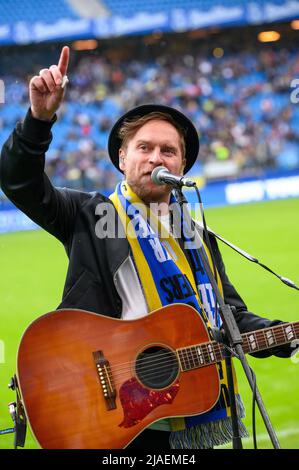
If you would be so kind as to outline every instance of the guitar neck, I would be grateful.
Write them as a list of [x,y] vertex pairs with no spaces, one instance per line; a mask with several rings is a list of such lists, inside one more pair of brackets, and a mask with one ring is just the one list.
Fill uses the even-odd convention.
[[[251,353],[269,349],[281,345],[290,343],[299,338],[299,322],[295,322],[291,323],[285,323],[269,328],[262,329],[242,334],[243,341],[242,346],[245,353]],[[177,351],[182,371],[186,371],[220,362],[223,358],[223,345],[214,341],[210,342],[204,343],[183,348],[177,349]]]

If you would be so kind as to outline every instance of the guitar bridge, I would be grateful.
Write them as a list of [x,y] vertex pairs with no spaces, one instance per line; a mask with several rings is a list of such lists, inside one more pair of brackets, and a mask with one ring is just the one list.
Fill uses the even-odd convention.
[[113,410],[111,409],[116,409],[116,391],[113,380],[110,366],[109,362],[105,357],[102,351],[94,351],[93,356],[94,360],[100,383],[108,411]]

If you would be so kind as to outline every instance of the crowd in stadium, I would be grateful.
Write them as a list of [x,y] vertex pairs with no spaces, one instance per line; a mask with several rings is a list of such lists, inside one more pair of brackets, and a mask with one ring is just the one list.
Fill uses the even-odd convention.
[[[190,48],[190,53],[178,53],[174,55],[164,49],[162,54],[151,57],[136,56],[128,60],[111,60],[103,55],[94,53],[82,55],[71,66],[67,95],[53,131],[53,141],[47,156],[47,172],[56,185],[77,188],[106,190],[112,188],[119,177],[107,157],[107,140],[110,129],[116,118],[129,108],[139,104],[152,102],[165,104],[181,109],[193,120],[200,134],[201,145],[199,161],[193,172],[204,175],[208,179],[246,175],[259,175],[265,169],[291,170],[299,167],[299,108],[290,101],[291,90],[290,83],[299,73],[299,54],[286,48],[275,49],[269,45],[258,48],[245,48],[240,51],[214,50],[214,54],[205,54],[199,46]],[[19,74],[5,75],[0,61],[0,76],[5,84],[5,103],[1,105],[0,124],[0,146],[17,120],[23,116],[28,105],[28,82],[30,77],[19,68]],[[31,72],[39,73],[36,64]],[[60,46],[56,46],[57,56]]]

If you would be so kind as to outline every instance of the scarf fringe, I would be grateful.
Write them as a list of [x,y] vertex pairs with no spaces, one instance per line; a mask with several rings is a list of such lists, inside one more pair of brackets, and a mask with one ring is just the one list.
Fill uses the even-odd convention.
[[[232,421],[231,416],[218,420],[200,424],[194,426],[183,430],[170,432],[170,449],[208,449],[231,442],[233,436]],[[239,429],[241,438],[250,437],[245,426],[241,419],[245,416],[245,409],[242,401],[239,395],[236,396]]]

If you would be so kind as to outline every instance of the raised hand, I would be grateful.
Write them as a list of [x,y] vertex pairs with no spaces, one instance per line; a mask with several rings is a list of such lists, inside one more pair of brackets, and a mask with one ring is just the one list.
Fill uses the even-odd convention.
[[64,94],[65,88],[61,86],[63,82],[63,77],[66,76],[69,60],[70,51],[68,46],[64,46],[62,49],[58,65],[53,65],[48,69],[42,69],[39,73],[39,75],[32,78],[29,85],[29,90],[32,116],[40,120],[50,121],[61,104]]

